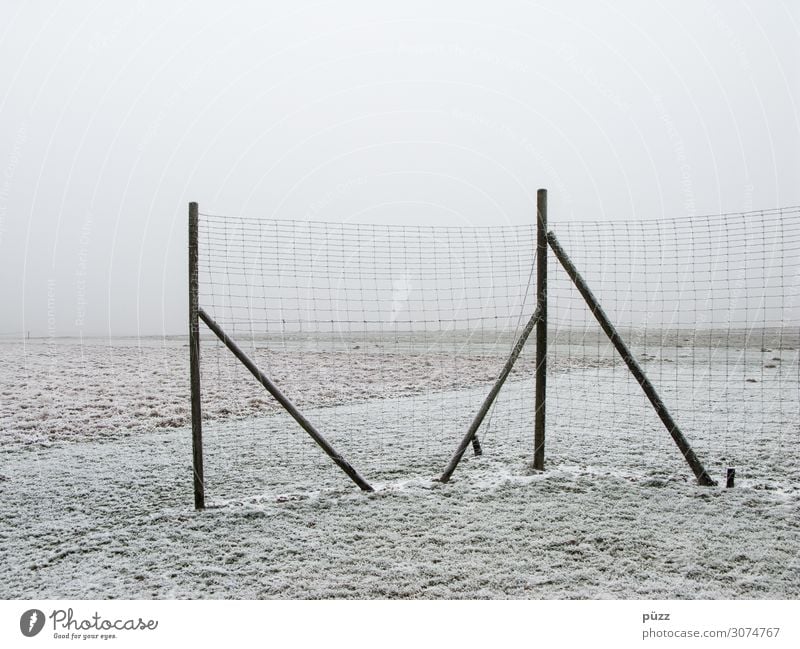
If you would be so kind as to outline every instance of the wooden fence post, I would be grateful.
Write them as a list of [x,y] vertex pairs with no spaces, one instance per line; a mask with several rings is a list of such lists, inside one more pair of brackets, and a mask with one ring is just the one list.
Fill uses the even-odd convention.
[[537,470],[544,470],[545,460],[546,389],[547,355],[547,258],[548,254],[547,231],[547,189],[538,189],[537,194],[537,306],[539,313],[539,319],[537,324],[536,345],[535,421],[534,444],[534,458],[533,467]]
[[189,333],[190,367],[193,474],[195,509],[200,510],[205,509],[205,492],[203,462],[201,408],[199,323],[198,318],[198,296],[199,288],[198,265],[198,203],[192,201],[189,205]]

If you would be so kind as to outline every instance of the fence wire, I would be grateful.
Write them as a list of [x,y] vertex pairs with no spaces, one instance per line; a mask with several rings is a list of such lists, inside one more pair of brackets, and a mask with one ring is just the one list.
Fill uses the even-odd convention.
[[[787,470],[796,476],[800,420],[798,348],[800,344],[800,209],[794,207],[776,210],[700,217],[618,222],[559,222],[553,230],[654,384],[706,467],[720,480],[726,466],[737,467],[739,477],[766,485],[785,480]],[[685,472],[672,441],[568,277],[552,258],[549,279],[549,356],[569,359],[569,369],[556,370],[548,386],[548,416],[555,419],[572,461],[584,465],[608,465],[622,471],[644,469],[654,476]]]
[[[201,215],[199,233],[200,303],[356,468],[373,483],[438,472],[445,464],[499,372],[518,334],[535,308],[535,225],[470,227],[360,225]],[[615,222],[562,222],[552,219],[552,228],[639,360],[709,470],[739,465],[741,475],[778,476],[778,465],[797,453],[800,326],[800,208],[680,219]],[[635,476],[690,475],[674,445],[553,255],[549,255],[548,466]],[[204,329],[201,363],[208,491],[232,499],[243,493],[267,493],[290,485],[349,486],[347,479],[220,343]],[[480,434],[487,457],[524,464],[532,458],[535,341],[532,337]]]
[[[201,214],[199,239],[200,303],[351,463],[371,482],[442,471],[535,307],[531,279],[535,243],[534,231],[528,226],[446,228],[429,226],[405,227],[262,220]],[[212,483],[219,463],[241,462],[243,472],[252,474],[251,462],[269,468],[270,480],[288,472],[293,479],[346,481],[336,468],[220,344],[205,335],[202,349],[203,393],[207,454],[219,448],[220,462],[209,458],[206,479]],[[522,357],[481,436],[488,453],[496,429],[507,447],[532,447],[533,397],[531,351]]]

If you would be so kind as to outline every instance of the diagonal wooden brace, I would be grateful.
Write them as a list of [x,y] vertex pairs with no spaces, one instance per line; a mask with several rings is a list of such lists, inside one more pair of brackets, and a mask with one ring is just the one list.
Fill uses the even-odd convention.
[[474,438],[485,416],[495,400],[499,392],[511,371],[523,348],[528,337],[536,324],[539,320],[541,311],[537,308],[520,335],[514,347],[499,376],[480,408],[468,430],[439,480],[444,483],[448,482],[459,463],[466,449]]
[[263,373],[247,355],[201,307],[197,309],[199,317],[266,389],[325,452],[363,491],[372,492],[373,488],[326,440],[311,423],[280,390],[267,375]]
[[585,300],[589,308],[652,404],[656,412],[696,476],[698,483],[704,486],[713,486],[717,484],[708,474],[669,412],[654,387],[604,311],[585,281],[559,243],[554,233],[550,231],[547,235],[549,245],[580,293]]

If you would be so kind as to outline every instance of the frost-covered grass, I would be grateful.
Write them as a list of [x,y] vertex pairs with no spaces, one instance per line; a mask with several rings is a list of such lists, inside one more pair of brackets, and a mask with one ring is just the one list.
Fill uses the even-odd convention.
[[[728,464],[738,466],[736,489],[699,487],[663,428],[638,395],[638,386],[619,381],[619,368],[578,363],[553,368],[546,473],[529,470],[532,380],[522,373],[511,380],[482,438],[485,454],[477,458],[468,453],[449,485],[434,482],[485,393],[486,378],[476,363],[472,379],[424,393],[391,389],[383,396],[306,408],[306,413],[376,488],[373,494],[360,493],[285,415],[266,409],[207,420],[205,430],[209,510],[192,511],[189,427],[109,425],[105,435],[79,429],[104,413],[83,408],[99,385],[123,418],[131,403],[170,402],[172,408],[186,408],[185,362],[177,369],[164,362],[164,346],[119,345],[73,346],[56,364],[60,372],[44,373],[53,357],[27,357],[27,374],[6,361],[2,367],[3,406],[0,455],[0,598],[268,598],[364,597],[619,598],[794,598],[800,596],[800,511],[798,422],[787,428],[791,399],[797,396],[796,364],[769,390],[756,383],[725,381],[723,397],[762,406],[758,429],[751,438],[735,433],[721,439],[713,423],[720,413],[694,414],[687,433],[714,478],[721,479]],[[647,371],[678,373],[670,403],[695,398],[702,378],[655,359]],[[138,360],[133,379],[104,376],[104,357],[120,360]],[[43,427],[17,428],[18,423],[35,421],[30,412],[46,414]],[[744,371],[765,380],[760,355]],[[174,358],[185,354],[182,343],[175,343]],[[59,438],[53,420],[70,433]],[[19,348],[5,346],[4,361]],[[609,400],[596,396],[610,384]],[[730,377],[729,364],[715,370]]]
[[167,431],[114,442],[65,445],[26,452],[5,465],[0,491],[4,511],[0,548],[4,557],[0,596],[7,598],[314,598],[321,597],[574,598],[792,598],[800,595],[798,494],[745,486],[733,490],[700,488],[680,479],[633,478],[567,464],[555,456],[546,474],[529,475],[523,464],[470,458],[452,483],[444,486],[422,478],[381,484],[376,494],[366,495],[346,484],[324,490],[292,492],[233,502],[197,514],[191,510],[185,458],[190,454],[186,431]]

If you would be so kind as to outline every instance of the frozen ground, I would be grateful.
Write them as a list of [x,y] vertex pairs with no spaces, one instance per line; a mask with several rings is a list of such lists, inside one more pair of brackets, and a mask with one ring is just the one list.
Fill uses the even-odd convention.
[[[190,438],[186,416],[186,350],[181,341],[119,341],[78,345],[73,340],[29,345],[3,343],[0,371],[0,598],[156,597],[169,598],[461,597],[522,598],[795,598],[800,596],[800,449],[796,401],[798,392],[796,348],[746,354],[735,378],[730,360],[711,364],[705,384],[689,365],[655,357],[647,363],[648,372],[676,377],[666,393],[670,403],[699,402],[698,388],[707,384],[709,401],[736,404],[723,412],[692,410],[689,436],[713,477],[721,478],[727,465],[737,465],[737,487],[698,488],[669,438],[631,383],[622,382],[619,367],[601,360],[563,358],[551,367],[547,472],[529,470],[532,382],[523,367],[512,379],[482,436],[485,454],[477,459],[468,453],[449,485],[434,482],[490,383],[497,359],[463,358],[455,376],[432,358],[417,354],[404,377],[428,376],[426,390],[388,370],[398,360],[367,353],[353,362],[360,382],[380,384],[356,396],[333,384],[328,399],[305,412],[376,488],[375,494],[362,494],[312,446],[285,415],[249,400],[264,397],[256,391],[238,395],[226,413],[224,398],[209,396],[205,432],[209,509],[199,514],[191,510]],[[714,421],[758,412],[751,436],[734,431],[722,437]],[[283,371],[277,356],[269,360],[276,376]],[[325,359],[317,355],[307,366],[319,368]],[[608,400],[597,398],[609,384]]]
[[[137,432],[190,425],[188,390],[188,346],[182,338],[93,340],[38,338],[23,342],[0,340],[0,447],[38,445],[67,440],[80,441],[125,435]],[[308,348],[288,337],[277,342],[260,341],[244,346],[299,407],[332,405],[445,390],[457,390],[493,381],[511,341],[502,340],[501,351],[487,343],[484,355],[457,353],[451,345],[445,350],[412,344],[402,347],[377,344],[358,339],[345,344],[336,339]],[[202,368],[209,380],[203,380],[203,417],[211,421],[244,419],[275,411],[280,408],[242,366],[208,336],[204,339]],[[576,359],[554,359],[553,368],[567,368]],[[603,360],[585,359],[580,363],[608,364]],[[469,351],[481,348],[472,340]]]

